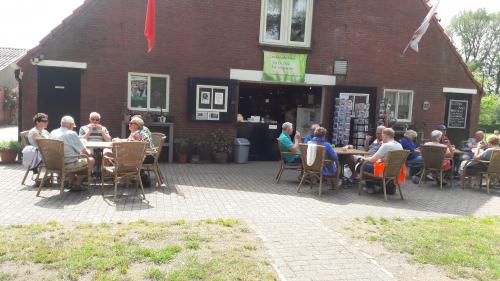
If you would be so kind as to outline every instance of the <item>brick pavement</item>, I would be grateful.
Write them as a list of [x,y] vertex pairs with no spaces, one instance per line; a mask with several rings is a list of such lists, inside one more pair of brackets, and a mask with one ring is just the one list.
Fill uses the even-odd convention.
[[[141,201],[135,196],[124,196],[116,203],[103,199],[100,193],[66,192],[61,198],[56,190],[43,190],[40,197],[35,197],[36,189],[19,185],[25,169],[18,165],[0,165],[0,186],[2,193],[0,200],[0,224],[41,223],[51,220],[71,222],[127,221],[141,219],[164,221],[179,219],[193,220],[224,217],[245,220],[264,241],[275,266],[283,280],[392,280],[391,276],[369,258],[345,243],[342,237],[325,226],[321,221],[326,219],[362,217],[369,215],[377,216],[426,217],[449,215],[500,215],[500,194],[497,190],[489,195],[484,191],[446,187],[441,191],[437,186],[419,187],[407,183],[407,200],[401,201],[398,195],[389,196],[389,201],[384,203],[382,195],[358,195],[356,189],[343,189],[325,192],[321,198],[317,196],[317,188],[304,188],[299,195],[295,191],[297,174],[286,171],[281,184],[274,184],[273,180],[277,169],[276,163],[264,162],[256,162],[248,164],[165,165],[161,168],[167,177],[168,187],[159,189],[151,188],[146,191],[147,201]],[[105,198],[111,198],[111,188],[105,190]],[[135,190],[126,191],[133,194]]]

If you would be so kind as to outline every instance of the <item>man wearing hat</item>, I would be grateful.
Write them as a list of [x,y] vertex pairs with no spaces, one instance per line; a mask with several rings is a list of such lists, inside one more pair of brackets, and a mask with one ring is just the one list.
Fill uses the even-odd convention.
[[451,144],[449,138],[447,136],[447,127],[443,124],[441,124],[437,126],[437,130],[441,131],[443,134],[441,138],[440,144],[441,143],[447,145],[447,146]]
[[[83,144],[75,131],[72,130],[75,128],[75,122],[72,116],[63,116],[60,123],[61,127],[52,131],[50,134],[50,139],[64,141],[64,149],[65,163],[67,167],[76,168],[89,166],[90,169],[92,169],[95,162],[93,158],[89,157],[88,160],[84,158],[76,158],[81,154],[89,156],[90,154]],[[77,190],[79,186],[80,186],[84,176],[77,176],[76,180],[73,184]]]

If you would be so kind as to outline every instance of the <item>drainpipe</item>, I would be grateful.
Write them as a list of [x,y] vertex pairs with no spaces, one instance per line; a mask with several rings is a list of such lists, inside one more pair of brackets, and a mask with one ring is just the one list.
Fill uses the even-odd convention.
[[23,74],[20,68],[19,68],[14,71],[15,79],[17,80],[18,84],[18,121],[17,119],[18,127],[18,141],[21,141],[19,132],[20,133],[23,127],[22,124],[22,109],[23,97],[22,76]]

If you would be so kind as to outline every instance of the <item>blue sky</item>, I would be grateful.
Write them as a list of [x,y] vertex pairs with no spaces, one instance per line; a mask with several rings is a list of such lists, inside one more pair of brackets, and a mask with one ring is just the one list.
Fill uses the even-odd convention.
[[[0,0],[0,11],[2,11],[2,26],[0,30],[0,47],[10,47],[31,48],[36,46],[40,40],[54,28],[75,9],[84,2],[81,0]],[[446,26],[454,15],[463,10],[473,10],[479,8],[485,8],[491,12],[496,12],[500,11],[500,0],[442,0],[438,9],[438,13],[442,20],[441,25]],[[438,0],[430,0],[434,3]],[[248,0],[251,1],[260,1],[258,0]],[[143,0],[145,4],[147,0]]]

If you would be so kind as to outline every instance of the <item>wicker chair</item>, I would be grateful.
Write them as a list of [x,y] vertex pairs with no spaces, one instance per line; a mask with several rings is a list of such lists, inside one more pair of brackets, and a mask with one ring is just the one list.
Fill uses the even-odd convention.
[[279,182],[284,171],[285,170],[301,170],[303,164],[299,163],[288,163],[286,160],[287,155],[291,155],[293,153],[289,152],[286,152],[282,151],[281,144],[281,142],[277,138],[277,143],[280,155],[280,159],[279,163],[280,167],[279,168],[278,173],[275,178],[277,184]]
[[[421,177],[419,183],[421,186],[422,181],[426,182],[426,173],[429,171],[434,171],[439,173],[440,181],[440,187],[442,190],[443,182],[443,173],[446,171],[452,170],[454,169],[443,170],[443,162],[446,160],[452,160],[446,158],[447,147],[445,147],[430,145],[422,145],[420,149],[423,159],[424,165],[422,171]],[[453,178],[450,181],[451,186],[453,186]]]
[[142,167],[149,174],[151,171],[155,173],[156,183],[158,187],[164,184],[164,178],[161,172],[161,170],[158,164],[158,162],[163,146],[165,142],[166,138],[165,134],[161,133],[152,133],[152,141],[155,147],[154,149],[150,150],[148,148],[147,154],[152,155],[154,158],[154,162],[151,164],[143,164]]
[[[467,161],[464,167],[463,174],[464,177],[476,176],[480,176],[480,187],[482,187],[482,180],[483,176],[486,176],[487,184],[487,192],[489,195],[490,191],[491,179],[493,178],[500,179],[500,149],[497,150],[493,151],[490,161],[475,160],[471,160]],[[488,167],[487,171],[476,174],[472,174],[468,173],[468,164],[472,162],[477,162],[484,163]],[[462,184],[462,189],[464,186]]]
[[316,156],[315,160],[310,167],[307,163],[307,152],[308,144],[300,144],[301,156],[302,161],[303,171],[300,182],[297,188],[297,192],[300,192],[300,189],[303,183],[306,178],[312,179],[315,178],[319,180],[319,196],[321,196],[322,188],[323,177],[322,172],[325,162],[324,157],[325,151],[325,147],[318,145],[317,148]]
[[127,178],[127,185],[131,177],[135,179],[137,189],[140,187],[143,198],[145,199],[145,194],[140,175],[140,172],[143,160],[145,156],[146,148],[146,142],[137,142],[114,142],[112,147],[113,157],[104,155],[101,170],[101,188],[104,189],[104,184],[105,178],[113,178],[114,182],[114,200],[116,200],[118,185],[122,178]]
[[[23,147],[25,147],[29,145],[28,135],[29,131],[27,130],[20,132],[20,137]],[[23,178],[21,184],[24,185],[30,171],[33,169],[27,168]],[[39,177],[39,172],[37,175],[37,180]],[[40,172],[40,166],[38,169],[39,169]]]
[[[45,169],[45,173],[41,181],[36,195],[39,196],[42,186],[43,186],[48,174],[50,174],[51,184],[53,187],[53,179],[54,173],[59,174],[60,178],[60,194],[64,193],[64,189],[65,173],[76,173],[80,174],[86,171],[88,179],[88,186],[91,186],[92,177],[91,176],[91,170],[88,165],[86,166],[75,168],[70,168],[66,167],[65,161],[64,150],[64,143],[63,141],[47,139],[38,139],[37,141],[39,149],[41,153]],[[79,159],[85,159],[89,160],[89,157],[85,155],[80,155],[72,158]]]
[[487,179],[487,192],[489,195],[490,191],[490,188],[491,178],[496,176],[497,180],[500,176],[500,150],[495,150],[493,153],[488,166],[488,170],[482,174],[486,175]]
[[362,181],[381,181],[384,193],[384,200],[387,201],[387,195],[386,184],[389,180],[393,180],[396,185],[398,189],[402,200],[404,200],[402,191],[401,186],[398,180],[399,175],[410,153],[409,151],[405,150],[397,150],[388,152],[385,169],[382,177],[364,171],[364,167],[368,162],[366,161],[362,163],[360,171],[360,180],[358,186],[358,194],[361,195]]

